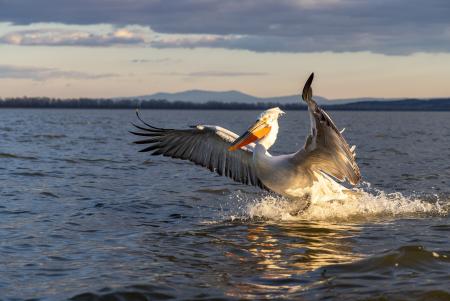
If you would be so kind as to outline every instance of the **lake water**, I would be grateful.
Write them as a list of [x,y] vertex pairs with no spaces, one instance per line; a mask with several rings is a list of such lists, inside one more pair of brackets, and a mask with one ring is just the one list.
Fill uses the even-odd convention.
[[[285,208],[286,201],[216,175],[190,163],[136,152],[141,148],[131,143],[136,138],[127,132],[136,119],[133,110],[0,110],[0,300],[161,300],[178,299],[203,300],[272,299],[339,300],[365,299],[376,300],[450,300],[450,112],[329,112],[339,128],[346,128],[345,135],[350,144],[357,144],[357,158],[364,182],[357,188],[363,193],[357,201],[335,202],[310,207],[303,215],[292,217]],[[198,123],[219,124],[241,134],[260,112],[253,111],[142,111],[143,118],[161,127],[182,127]],[[281,119],[279,138],[273,150],[274,154],[293,152],[302,146],[309,127],[307,112],[290,111]]]

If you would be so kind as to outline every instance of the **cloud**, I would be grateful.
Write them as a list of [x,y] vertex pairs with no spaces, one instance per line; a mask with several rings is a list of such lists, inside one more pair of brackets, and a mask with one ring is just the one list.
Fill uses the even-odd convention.
[[[390,54],[407,54],[415,52],[450,52],[450,40],[448,36],[450,29],[450,2],[446,0],[370,0],[363,1],[351,0],[231,0],[175,0],[171,1],[151,0],[40,0],[37,6],[35,0],[0,0],[0,21],[9,22],[16,24],[29,24],[39,22],[51,22],[82,25],[101,24],[111,24],[118,27],[136,24],[150,28],[163,37],[152,42],[152,47],[184,47],[188,48],[203,47],[214,47],[260,51],[303,52],[334,51],[369,51]],[[177,35],[178,39],[169,39],[166,35]]]
[[207,71],[201,71],[184,73],[182,72],[173,72],[157,73],[153,73],[159,75],[175,76],[196,77],[235,77],[256,76],[264,76],[268,75],[268,73],[260,72],[250,72],[228,71],[224,71],[211,70]]
[[197,35],[185,37],[176,37],[167,35],[165,36],[158,37],[150,42],[150,46],[157,48],[196,48],[200,47],[213,48],[232,48],[231,44],[242,37],[236,36],[230,36],[208,35]]
[[166,58],[157,58],[155,59],[133,59],[129,61],[132,63],[140,64],[151,63],[160,63],[164,64],[169,63],[177,63],[182,61],[178,59]]
[[219,71],[200,71],[198,72],[192,72],[187,74],[188,76],[199,77],[232,77],[251,76],[263,76],[268,75],[267,73],[259,72],[239,72]]
[[145,38],[143,34],[125,29],[119,29],[113,32],[98,34],[87,32],[71,30],[53,29],[37,29],[35,30],[26,30],[11,32],[1,37],[0,38],[0,43],[6,44],[28,46],[77,46],[98,47],[102,47],[122,45],[140,45],[145,43]]
[[[204,48],[220,48],[240,50],[248,50],[256,52],[273,52],[296,53],[327,52],[354,52],[367,51],[392,55],[410,54],[419,51],[416,45],[407,39],[404,40],[397,37],[388,37],[380,35],[362,34],[354,36],[346,36],[326,35],[324,34],[318,39],[307,37],[300,39],[295,37],[265,36],[259,36],[255,35],[251,36],[210,36],[204,37],[200,36],[175,38],[171,37],[164,37],[151,41],[150,45],[155,48],[161,49],[170,48],[183,48],[187,49]],[[426,44],[420,47],[420,52],[431,52],[435,51],[444,52],[450,51],[450,42],[440,41],[434,37],[429,37],[421,40]],[[389,48],[384,46],[389,44]]]
[[65,78],[66,79],[86,79],[93,80],[97,79],[115,77],[119,75],[115,74],[109,73],[98,74],[94,74],[76,71],[67,71],[54,68],[31,67],[27,66],[0,65],[0,79],[26,79],[40,81],[51,79]]

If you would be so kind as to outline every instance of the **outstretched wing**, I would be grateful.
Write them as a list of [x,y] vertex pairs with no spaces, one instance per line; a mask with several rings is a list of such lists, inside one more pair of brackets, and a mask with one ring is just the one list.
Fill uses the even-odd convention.
[[339,131],[335,124],[326,112],[318,106],[316,102],[312,99],[312,91],[311,84],[313,80],[314,74],[311,74],[304,87],[302,96],[303,100],[307,103],[311,122],[311,133],[307,138],[303,149],[296,153],[295,158],[305,164],[313,171],[320,171],[332,176],[341,181],[347,180],[354,185],[358,183],[361,177],[359,168],[355,160],[355,145],[351,149],[342,135],[343,130]]
[[258,178],[256,174],[254,164],[252,159],[254,144],[248,145],[239,150],[233,151],[227,150],[238,136],[238,135],[228,130],[218,126],[204,125],[200,125],[194,126],[188,129],[167,129],[155,127],[143,121],[137,111],[136,113],[138,118],[145,126],[134,125],[140,132],[129,131],[133,134],[145,137],[145,139],[133,142],[137,144],[144,144],[149,145],[139,152],[147,152],[152,151],[152,155],[161,155],[179,159],[191,161],[221,175],[226,176],[238,182],[249,185],[257,186],[264,189],[267,189]]

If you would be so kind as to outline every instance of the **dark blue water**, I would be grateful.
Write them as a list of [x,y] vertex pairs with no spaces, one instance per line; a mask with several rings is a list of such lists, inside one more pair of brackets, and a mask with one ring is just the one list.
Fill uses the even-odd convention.
[[[303,299],[308,300],[450,300],[450,218],[450,112],[330,112],[332,116],[351,144],[355,144],[364,182],[360,187],[361,197],[357,200],[313,206],[301,216],[291,217],[283,206],[285,201],[215,175],[193,164],[136,152],[140,148],[131,143],[135,138],[127,132],[135,118],[133,110],[0,110],[0,300],[171,300]],[[214,111],[142,111],[143,117],[159,126],[178,127],[199,123],[218,124],[240,133],[260,112]],[[310,124],[306,112],[291,111],[280,122],[281,129],[274,153],[292,152],[303,145]]]

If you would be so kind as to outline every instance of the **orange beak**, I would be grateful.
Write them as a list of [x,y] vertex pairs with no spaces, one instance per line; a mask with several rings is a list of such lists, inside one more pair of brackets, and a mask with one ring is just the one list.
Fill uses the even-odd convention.
[[233,143],[228,149],[230,151],[234,151],[239,149],[247,145],[264,137],[270,132],[271,128],[271,127],[264,122],[258,120],[255,124],[250,127],[246,132],[236,139]]

